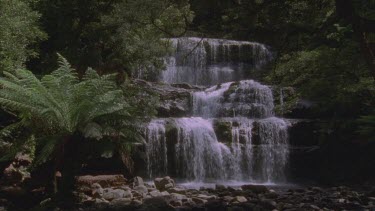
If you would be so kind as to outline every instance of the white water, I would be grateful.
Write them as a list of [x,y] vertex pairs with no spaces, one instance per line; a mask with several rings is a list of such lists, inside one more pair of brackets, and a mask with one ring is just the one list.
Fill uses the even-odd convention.
[[[147,162],[147,171],[149,177],[169,175],[184,181],[192,181],[196,184],[219,181],[225,183],[240,184],[244,182],[269,184],[282,183],[287,179],[285,175],[289,155],[288,140],[288,124],[282,119],[274,117],[273,91],[267,86],[253,80],[242,80],[245,69],[239,68],[250,63],[254,69],[259,69],[270,60],[271,54],[265,46],[258,43],[211,39],[189,38],[171,39],[175,52],[166,59],[167,69],[161,76],[162,81],[170,83],[177,83],[184,82],[192,84],[219,84],[192,94],[192,117],[159,119],[152,120],[146,129],[145,136],[147,140],[146,152]],[[228,81],[240,80],[234,83]]]
[[146,143],[147,169],[148,175],[150,178],[162,175],[167,173],[167,162],[168,164],[167,155],[166,130],[165,125],[165,121],[156,119],[150,122],[147,127],[145,132],[146,136],[147,144]]
[[244,77],[245,70],[259,68],[271,60],[272,54],[265,45],[253,42],[238,41],[219,39],[213,39],[189,37],[190,38],[178,38],[170,39],[174,52],[170,56],[165,59],[167,68],[162,72],[161,81],[169,83],[186,83],[198,85],[212,85],[237,80]]
[[[226,117],[230,116],[234,117],[239,116],[243,116],[253,118],[263,118],[272,116],[274,108],[272,90],[268,87],[252,80],[245,80],[237,83],[231,82],[226,83],[211,87],[206,90],[201,92],[197,92],[193,94],[193,108],[194,116],[211,117]],[[230,91],[225,95],[228,90]]]

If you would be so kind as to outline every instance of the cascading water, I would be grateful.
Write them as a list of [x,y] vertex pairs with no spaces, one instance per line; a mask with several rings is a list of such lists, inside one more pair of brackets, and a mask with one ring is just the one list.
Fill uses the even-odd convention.
[[165,59],[167,68],[161,75],[161,80],[168,83],[187,83],[197,85],[212,85],[237,80],[243,79],[246,72],[250,69],[255,69],[265,64],[272,59],[272,55],[265,45],[253,42],[237,41],[216,39],[194,38],[180,38],[170,39],[172,45],[175,50],[170,56]]
[[147,164],[147,168],[148,176],[151,178],[155,176],[159,176],[167,173],[167,162],[168,164],[167,155],[166,130],[165,125],[165,120],[152,120],[148,125],[145,132],[147,142],[146,146]]
[[213,39],[189,38],[170,39],[176,52],[166,58],[167,70],[162,73],[161,80],[168,83],[186,83],[202,85],[208,85],[219,84],[205,90],[192,93],[192,117],[158,119],[151,121],[145,131],[147,143],[146,150],[148,166],[147,170],[150,177],[157,175],[169,175],[183,179],[196,181],[229,180],[255,182],[285,182],[285,170],[288,160],[288,124],[282,119],[274,117],[274,101],[272,91],[269,87],[252,80],[243,80],[247,70],[259,69],[271,59],[272,55],[264,45],[256,43]]

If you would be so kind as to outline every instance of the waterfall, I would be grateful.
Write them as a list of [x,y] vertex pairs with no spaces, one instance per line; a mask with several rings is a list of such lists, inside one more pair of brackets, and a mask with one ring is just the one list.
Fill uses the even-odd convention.
[[199,118],[182,118],[176,120],[176,125],[178,129],[178,135],[176,149],[176,157],[178,174],[186,178],[201,181],[207,178],[214,178],[221,179],[225,178],[226,173],[226,169],[222,168],[224,164],[223,152],[221,151],[225,150],[226,146],[218,142],[212,125],[209,121],[198,117]]
[[267,86],[261,84],[252,80],[245,80],[237,83],[231,82],[215,86],[201,92],[197,92],[193,94],[193,111],[195,116],[212,117],[239,116],[243,116],[255,118],[261,118],[273,116],[274,103],[273,105],[273,97],[271,89]]
[[238,41],[219,39],[196,38],[191,37],[189,38],[178,38],[170,39],[174,52],[166,58],[166,70],[162,72],[160,77],[162,81],[169,83],[186,83],[198,85],[212,85],[237,80],[244,77],[245,70],[250,69],[259,68],[271,60],[272,54],[265,45],[253,42]]
[[163,175],[167,173],[167,150],[166,135],[165,120],[152,120],[148,125],[145,132],[146,136],[147,144],[146,143],[147,168],[148,176],[151,178],[155,176]]
[[174,50],[172,54],[165,58],[167,70],[162,73],[160,80],[169,83],[185,83],[212,86],[202,91],[196,91],[191,94],[191,117],[155,119],[150,122],[145,130],[147,167],[148,176],[152,178],[157,175],[170,175],[181,179],[200,182],[209,181],[242,181],[266,183],[286,182],[285,172],[288,162],[289,153],[288,140],[288,122],[274,116],[274,100],[272,91],[270,87],[250,79],[246,79],[244,75],[248,67],[259,70],[270,61],[272,55],[266,46],[258,43],[250,42],[215,39],[189,38],[178,38],[170,40]]

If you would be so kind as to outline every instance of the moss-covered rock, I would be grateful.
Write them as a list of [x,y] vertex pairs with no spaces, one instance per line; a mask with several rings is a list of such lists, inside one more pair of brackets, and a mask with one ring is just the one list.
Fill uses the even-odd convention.
[[219,142],[227,143],[231,143],[232,141],[232,123],[228,121],[222,120],[216,120],[214,123],[214,128],[217,138]]

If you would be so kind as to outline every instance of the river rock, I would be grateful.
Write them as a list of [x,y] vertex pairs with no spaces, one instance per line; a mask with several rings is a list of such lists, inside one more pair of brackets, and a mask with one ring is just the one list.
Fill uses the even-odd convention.
[[166,191],[162,191],[164,192],[161,192],[161,194],[163,197],[168,196],[170,196],[170,193]]
[[222,190],[226,190],[226,186],[224,185],[219,184],[215,184],[215,189],[219,191]]
[[187,196],[181,194],[173,193],[171,194],[170,195],[171,199],[176,201],[180,201],[188,199],[187,198]]
[[223,199],[224,201],[229,202],[233,201],[235,198],[231,196],[224,196]]
[[76,179],[76,184],[78,187],[87,186],[85,187],[90,187],[93,185],[91,184],[97,183],[101,185],[101,187],[105,188],[108,187],[120,187],[126,184],[126,180],[123,175],[101,175],[95,176],[87,175],[85,176],[78,176],[74,179]]
[[133,205],[137,206],[142,205],[142,201],[140,200],[134,199],[131,203],[131,205]]
[[266,199],[262,200],[261,201],[261,205],[266,208],[271,210],[276,209],[277,205],[278,204],[274,201]]
[[172,188],[168,189],[168,192],[171,193],[186,194],[187,191],[185,190],[187,189],[181,188],[174,187],[176,188]]
[[210,195],[211,196],[203,194],[199,194],[195,197],[200,198],[206,200],[211,200],[216,199],[216,196]]
[[104,193],[104,189],[99,185],[101,184],[95,183],[91,186],[92,192],[92,196],[96,198],[97,198],[101,197]]
[[241,186],[242,190],[247,191],[251,191],[258,194],[260,193],[264,193],[268,192],[268,188],[266,186],[262,185],[245,185]]
[[109,189],[105,189],[104,191],[103,198],[109,201],[111,201],[115,199],[119,199],[124,197],[125,193],[125,191],[120,189],[114,189],[116,190]]
[[115,199],[111,201],[111,204],[118,207],[121,207],[130,205],[132,201],[130,198],[117,198],[119,199]]
[[154,191],[149,192],[150,196],[153,197],[158,197],[162,196],[160,192],[158,190],[154,190]]
[[236,198],[236,202],[237,201],[241,203],[244,203],[248,201],[244,196],[236,196],[235,200]]
[[143,186],[144,186],[144,182],[142,178],[138,176],[136,177],[134,177],[132,181],[132,187]]
[[279,196],[278,195],[274,190],[269,190],[269,192],[264,194],[265,197],[271,199],[275,199]]
[[181,207],[183,205],[182,201],[177,200],[173,200],[170,202],[170,206],[171,205],[174,207]]
[[134,189],[134,191],[138,191],[136,192],[143,194],[147,194],[148,192],[148,191],[147,187],[143,186],[136,186]]
[[194,203],[199,204],[203,204],[207,203],[207,200],[201,198],[193,197],[192,200]]
[[175,187],[175,183],[173,179],[171,179],[168,175],[167,177],[161,178],[156,178],[154,181],[154,183],[156,187],[159,191],[164,191]]

